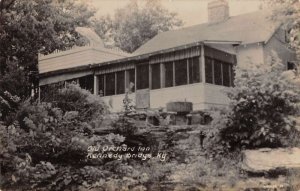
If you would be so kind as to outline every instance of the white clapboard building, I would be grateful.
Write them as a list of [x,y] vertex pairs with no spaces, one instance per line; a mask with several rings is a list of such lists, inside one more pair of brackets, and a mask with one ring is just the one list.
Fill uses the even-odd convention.
[[233,85],[234,74],[233,65],[247,65],[250,61],[262,64],[266,62],[268,57],[272,51],[276,52],[288,69],[293,67],[292,62],[295,58],[295,53],[288,48],[286,40],[286,31],[282,24],[274,22],[267,17],[271,12],[261,11],[230,17],[229,8],[227,1],[217,0],[208,2],[208,22],[177,30],[160,33],[143,45],[132,54],[127,54],[121,51],[105,48],[101,40],[92,30],[80,28],[79,32],[90,40],[90,44],[83,47],[76,47],[70,50],[39,56],[39,70],[40,80],[39,85],[42,93],[48,86],[71,81],[77,81],[83,87],[102,97],[106,102],[110,103],[112,111],[121,111],[125,91],[129,86],[130,82],[134,84],[132,96],[136,103],[136,108],[164,108],[169,101],[188,101],[193,103],[194,110],[203,110],[213,107],[226,106],[229,100],[222,90]]

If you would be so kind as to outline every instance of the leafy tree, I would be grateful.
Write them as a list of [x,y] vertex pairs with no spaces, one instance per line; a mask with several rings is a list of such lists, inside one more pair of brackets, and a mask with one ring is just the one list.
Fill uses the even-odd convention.
[[80,38],[79,34],[74,30],[78,26],[85,26],[89,24],[89,19],[93,16],[94,12],[85,5],[75,0],[65,0],[61,1],[55,0],[30,0],[26,1],[18,0],[11,1],[7,0],[3,0],[0,5],[1,9],[0,48],[0,71],[2,75],[9,73],[8,64],[12,62],[16,62],[18,67],[22,69],[28,76],[30,71],[37,71],[38,53],[47,54],[51,53],[55,50],[64,50],[76,45],[80,45],[84,43]]
[[223,126],[220,131],[220,140],[227,144],[230,149],[245,148],[273,147],[286,146],[292,146],[298,142],[300,126],[299,122],[300,110],[300,79],[296,77],[295,71],[284,71],[284,66],[279,59],[274,54],[272,58],[266,65],[257,65],[252,63],[252,67],[246,69],[237,67],[236,72],[235,87],[231,89],[229,96],[232,101],[230,105],[231,109],[229,113],[225,114],[226,117],[221,117]]
[[112,19],[109,14],[105,16],[102,16],[98,18],[94,18],[91,22],[91,26],[99,36],[105,43],[106,46],[108,47],[113,46],[113,41],[111,31],[112,31],[113,23]]
[[[123,8],[116,11],[113,19],[108,16],[100,18],[98,25],[95,25],[96,32],[101,36],[105,38],[109,37],[114,41],[114,45],[127,52],[133,52],[139,47],[159,33],[173,29],[182,25],[182,21],[181,21],[176,17],[176,13],[170,12],[167,9],[163,8],[159,1],[153,1],[147,0],[144,6],[140,6],[136,1],[131,1],[128,5]],[[101,27],[104,25],[106,27]]]
[[290,47],[296,50],[298,62],[298,66],[299,66],[300,54],[300,4],[299,0],[265,0],[265,3],[273,8],[274,8],[273,15],[273,19],[281,21],[283,23],[287,24],[287,25],[289,40]]

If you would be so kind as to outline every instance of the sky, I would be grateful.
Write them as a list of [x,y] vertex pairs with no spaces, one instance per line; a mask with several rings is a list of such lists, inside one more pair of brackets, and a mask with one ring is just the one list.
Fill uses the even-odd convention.
[[[183,20],[185,27],[206,22],[207,22],[207,5],[210,0],[161,0],[164,7],[173,12],[177,13],[179,19]],[[233,16],[246,13],[253,12],[258,10],[262,0],[228,0],[230,12],[230,16]],[[112,16],[115,10],[123,7],[128,4],[129,0],[89,0],[89,2],[92,6],[98,10],[96,16],[111,14]],[[141,2],[144,0],[138,0]]]

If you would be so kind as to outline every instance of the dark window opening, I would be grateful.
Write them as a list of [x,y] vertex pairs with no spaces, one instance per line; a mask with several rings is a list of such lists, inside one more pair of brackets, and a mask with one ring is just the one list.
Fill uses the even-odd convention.
[[105,92],[105,96],[114,95],[115,93],[115,73],[111,73],[106,75],[105,88],[106,88]]
[[213,81],[213,63],[212,59],[205,57],[205,75],[206,83],[211,83],[212,85]]
[[129,74],[128,78],[129,82],[128,80],[127,88],[130,88],[131,85],[131,92],[134,92],[135,90],[135,70],[133,69],[129,70],[128,71],[128,76]]
[[160,86],[161,81],[160,74],[160,64],[153,64],[152,66],[151,64],[152,70],[152,89],[158,89],[162,86]]
[[180,61],[175,61],[175,84],[176,86],[183,85],[187,84],[187,60],[178,60]]
[[143,65],[137,66],[137,89],[144,89],[149,88],[149,65],[147,64],[145,65]]
[[295,63],[291,62],[288,62],[287,65],[287,70],[296,70],[296,66]]
[[233,67],[234,66],[230,65],[230,86],[232,86],[233,88],[234,84],[234,79],[235,75],[234,72]]
[[167,62],[163,65],[165,65],[165,87],[172,87],[173,85],[173,62]]
[[220,61],[216,60],[214,62],[214,79],[215,79],[214,81],[216,85],[222,85],[222,63]]
[[117,92],[115,93],[120,94],[124,94],[125,92],[125,71],[121,71],[116,73],[117,83],[116,88]]
[[91,92],[93,92],[94,86],[94,77],[93,75],[89,75],[89,76],[80,77],[79,80],[79,84],[82,89],[85,89]]
[[228,86],[229,88],[230,84],[230,65],[226,63],[223,63],[223,84],[224,86]]
[[59,89],[63,89],[65,84],[65,83],[63,80],[62,82],[58,82],[53,84],[49,84],[42,86],[40,86],[40,100],[43,101],[48,102],[52,101],[56,101],[58,98]]
[[200,82],[200,77],[199,62],[200,64],[199,59],[199,57],[192,57],[194,58],[189,58],[189,83],[196,83]]

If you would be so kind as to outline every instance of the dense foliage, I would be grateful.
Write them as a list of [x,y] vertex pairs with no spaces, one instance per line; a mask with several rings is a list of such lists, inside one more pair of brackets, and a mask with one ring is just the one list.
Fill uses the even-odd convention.
[[137,1],[131,1],[128,5],[123,8],[117,10],[113,18],[106,16],[99,19],[95,21],[95,29],[98,34],[103,38],[109,41],[110,40],[113,45],[120,48],[121,50],[132,53],[138,48],[156,35],[160,32],[171,30],[182,25],[182,21],[177,18],[175,13],[171,12],[164,8],[159,1],[147,0],[143,6],[140,6]]
[[265,0],[266,4],[274,9],[273,12],[272,18],[283,23],[287,30],[287,37],[290,47],[296,51],[298,63],[298,68],[299,66],[300,54],[300,2],[297,0]]
[[[0,126],[0,153],[2,180],[0,189],[27,190],[133,190],[139,191],[146,190],[181,190],[201,188],[206,187],[205,182],[211,179],[217,181],[220,174],[215,169],[220,168],[231,168],[233,174],[229,178],[235,176],[237,171],[228,166],[218,165],[206,160],[203,155],[198,155],[202,152],[197,134],[191,136],[186,132],[185,127],[162,128],[160,133],[154,130],[158,127],[153,127],[144,120],[139,120],[139,115],[135,111],[128,95],[124,98],[124,112],[118,116],[107,113],[107,108],[100,98],[80,88],[76,85],[71,84],[57,93],[60,98],[56,101],[49,97],[47,102],[38,103],[27,101],[20,104],[16,111],[15,120],[10,126]],[[153,156],[146,159],[138,158],[98,158],[88,157],[91,150],[90,146],[99,147],[106,146],[110,147],[117,146],[124,148],[142,147],[151,149],[143,152],[135,150],[131,154],[149,154]],[[87,115],[89,111],[93,111],[91,116]],[[194,178],[190,178],[191,169]],[[185,186],[179,182],[187,182]],[[228,179],[222,177],[222,182]],[[210,180],[207,184],[213,184]],[[110,152],[116,154],[121,152]]]
[[[61,190],[84,184],[88,184],[93,178],[99,178],[104,176],[105,172],[93,167],[94,163],[86,158],[89,145],[106,144],[110,145],[119,144],[123,139],[120,135],[110,134],[103,136],[98,136],[94,134],[94,130],[103,121],[102,117],[107,112],[105,104],[98,97],[91,94],[75,85],[70,85],[66,88],[59,91],[60,102],[54,102],[32,103],[29,101],[22,103],[17,111],[16,120],[13,124],[5,128],[1,125],[1,149],[2,173],[4,173],[4,187],[15,188],[22,187],[22,189]],[[70,98],[74,107],[70,108]],[[100,160],[95,163],[102,164],[104,162]],[[90,119],[83,121],[82,117]]]
[[[55,50],[65,50],[74,46],[84,44],[85,40],[79,36],[75,29],[78,26],[85,26],[89,25],[89,19],[93,16],[94,11],[90,10],[86,5],[76,0],[67,0],[63,1],[51,0],[30,0],[26,1],[20,0],[2,0],[0,3],[0,85],[0,91],[10,91],[3,88],[2,82],[11,77],[10,82],[18,80],[19,84],[11,83],[10,86],[11,92],[21,97],[25,95],[30,96],[31,90],[31,84],[37,85],[37,71],[38,53],[45,54],[51,53]],[[16,72],[21,73],[20,77],[16,76],[15,70],[11,70],[11,64],[15,64]],[[23,76],[22,80],[18,79]],[[24,88],[28,88],[25,92]],[[24,87],[19,88],[20,85]]]
[[4,121],[6,125],[11,124],[13,119],[14,119],[16,113],[20,102],[20,98],[17,96],[12,95],[10,92],[6,91],[4,93],[0,92],[0,121]]
[[219,121],[214,124],[219,130],[219,141],[231,150],[246,148],[277,147],[282,147],[293,146],[298,143],[300,126],[299,122],[300,110],[300,79],[295,75],[296,71],[284,71],[285,67],[274,54],[271,60],[265,65],[250,63],[251,67],[247,68],[237,67],[236,72],[235,87],[230,90],[229,96],[232,101],[230,105],[232,107],[226,112],[221,114],[218,119]]

